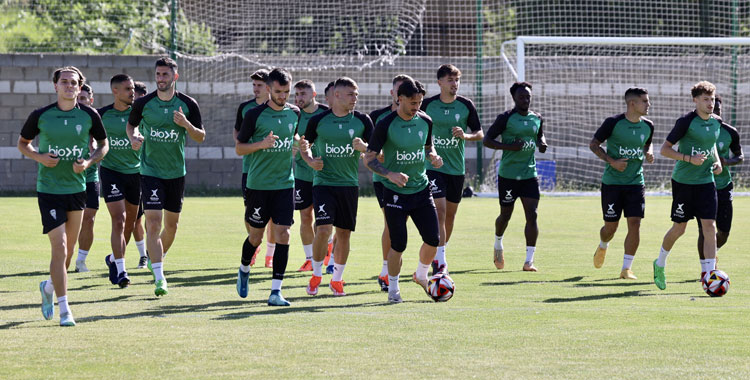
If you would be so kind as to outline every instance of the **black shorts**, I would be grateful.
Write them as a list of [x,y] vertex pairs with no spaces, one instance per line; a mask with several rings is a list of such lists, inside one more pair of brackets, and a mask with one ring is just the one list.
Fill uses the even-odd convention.
[[271,218],[276,225],[290,226],[293,224],[294,202],[294,188],[274,190],[260,190],[248,189],[247,202],[245,213],[245,221],[255,228],[264,228]]
[[242,177],[241,187],[244,205],[247,207],[247,190],[248,192],[247,185],[247,181],[248,173],[242,173]]
[[139,203],[139,206],[137,214],[137,219],[141,218],[144,214],[143,204],[143,200],[142,197]]
[[151,176],[141,175],[141,191],[143,199],[144,210],[165,210],[176,213],[181,212],[184,196],[185,176],[172,179],[163,179]]
[[37,196],[43,227],[43,234],[47,234],[50,231],[64,224],[67,220],[67,212],[72,211],[79,211],[84,209],[86,205],[86,198],[87,196],[86,191],[72,194],[54,194],[37,192]]
[[436,171],[428,170],[426,171],[429,181],[429,188],[432,194],[433,198],[446,198],[447,201],[455,203],[460,203],[462,196],[465,175],[452,175],[443,173]]
[[356,221],[358,202],[358,186],[314,186],[312,190],[316,225],[328,225],[332,224],[335,227],[354,231],[356,226]]
[[645,214],[645,185],[609,185],[601,183],[601,203],[603,218],[605,222],[615,222],[619,220],[623,211],[626,218],[631,217],[636,217],[643,218]]
[[431,246],[437,247],[439,243],[439,235],[437,213],[434,202],[428,186],[421,191],[413,194],[401,194],[384,187],[384,199],[387,205],[384,209],[386,222],[388,226],[391,240],[391,248],[398,252],[402,252],[406,249],[407,243],[407,218],[411,217],[422,238],[423,242]]
[[140,173],[127,174],[118,172],[104,167],[100,167],[100,175],[101,189],[106,203],[119,201],[124,199],[129,203],[135,205],[140,205],[141,194],[140,177]]
[[535,199],[539,201],[540,197],[539,182],[538,177],[520,180],[510,179],[498,176],[498,189],[499,201],[502,206],[508,206],[513,204],[518,197]]
[[381,182],[373,182],[373,186],[376,197],[379,205],[382,210],[385,206],[385,202],[383,196],[384,190],[385,188],[383,183]]
[[733,213],[733,183],[730,182],[728,186],[720,190],[717,190],[717,210],[716,225],[718,230],[725,232],[730,232],[732,223]]
[[98,210],[99,208],[99,201],[100,191],[99,182],[86,182],[86,192],[85,190],[86,195],[85,208],[93,209]]
[[672,194],[671,221],[678,223],[687,222],[695,217],[703,219],[715,220],[717,215],[717,193],[713,182],[705,184],[683,184],[672,180]]
[[307,181],[298,179],[295,179],[294,192],[294,210],[303,210],[309,208],[313,203],[313,186],[312,182]]

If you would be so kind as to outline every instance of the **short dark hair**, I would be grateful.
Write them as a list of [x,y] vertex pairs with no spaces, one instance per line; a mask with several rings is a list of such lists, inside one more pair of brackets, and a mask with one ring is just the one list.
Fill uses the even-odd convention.
[[260,69],[256,71],[251,75],[251,79],[254,80],[266,81],[267,78],[269,73],[269,70],[265,69]]
[[89,93],[90,96],[93,96],[94,94],[93,90],[89,84],[83,84],[81,87],[81,91],[85,91]]
[[110,86],[124,82],[132,80],[132,79],[133,78],[126,74],[116,74],[111,78],[110,82]]
[[627,101],[632,98],[639,97],[643,95],[648,95],[648,93],[647,89],[639,87],[632,87],[627,89],[624,95],[624,100]]
[[278,83],[278,84],[283,86],[287,85],[292,81],[292,77],[290,73],[286,70],[282,68],[277,67],[270,71],[266,80],[266,84],[270,86],[274,82]]
[[444,77],[449,75],[460,76],[461,72],[458,68],[451,64],[443,64],[438,68],[437,75],[437,79],[440,79]]
[[394,85],[399,82],[402,82],[408,79],[413,79],[409,76],[404,74],[399,74],[394,77],[392,81],[392,85]]
[[172,59],[168,57],[162,57],[158,59],[157,58],[155,65],[155,67],[167,67],[171,68],[174,72],[177,72],[178,68],[178,66],[176,62]]
[[341,77],[337,79],[336,79],[334,83],[334,88],[343,87],[348,87],[357,89],[358,87],[355,81],[352,79],[348,77]]
[[134,84],[135,92],[136,92],[142,95],[146,95],[148,91],[145,83],[138,81],[139,82],[134,82]]
[[716,94],[715,97],[715,103],[723,103],[722,97],[720,95]]
[[716,88],[713,84],[707,81],[700,81],[694,85],[691,89],[691,94],[693,98],[695,98],[703,94],[714,95]]
[[418,94],[426,95],[426,91],[423,85],[418,81],[411,79],[413,78],[408,78],[402,82],[398,89],[397,94],[399,96],[405,96],[410,98]]
[[313,91],[315,91],[315,87],[313,81],[309,79],[305,79],[298,81],[294,86],[295,89],[309,89]]
[[515,82],[510,88],[510,94],[513,96],[519,88],[527,88],[530,90],[532,89],[532,85],[530,83],[523,81],[525,82]]
[[327,95],[330,90],[334,87],[335,82],[333,81],[332,81],[328,83],[324,90],[324,94]]
[[56,69],[53,74],[53,83],[56,84],[60,77],[62,72],[71,72],[76,73],[79,77],[79,87],[82,87],[86,80],[86,79],[82,72],[77,68],[73,66],[66,66],[61,68]]

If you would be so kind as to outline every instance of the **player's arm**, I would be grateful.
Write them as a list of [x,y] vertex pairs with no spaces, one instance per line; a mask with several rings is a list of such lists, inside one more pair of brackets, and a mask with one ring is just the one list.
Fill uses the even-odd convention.
[[686,134],[691,121],[686,118],[679,118],[674,127],[667,137],[660,150],[660,154],[664,157],[679,161],[685,161],[697,166],[702,165],[706,158],[704,154],[698,154],[693,156],[681,153],[674,149],[674,145]]
[[652,142],[654,131],[654,124],[648,119],[644,120],[649,127],[650,131],[649,137],[644,144],[644,154],[645,158],[648,163],[653,163],[655,158],[653,151],[653,146]]
[[34,111],[29,117],[24,125],[18,140],[17,145],[18,150],[25,156],[45,166],[51,168],[56,166],[60,160],[57,156],[50,153],[40,153],[32,146],[32,142],[38,133],[39,135],[38,123],[40,112]]
[[432,123],[431,119],[427,118],[425,120],[428,125],[428,132],[424,149],[427,154],[428,159],[434,168],[439,168],[443,166],[443,161],[441,157],[437,154],[433,144],[432,131]]
[[523,146],[523,141],[517,140],[510,144],[506,144],[496,140],[497,137],[502,135],[507,126],[508,115],[504,113],[497,116],[495,121],[489,129],[487,133],[483,138],[483,145],[488,148],[497,150],[520,151]]
[[73,169],[75,173],[80,173],[102,160],[109,150],[107,135],[101,119],[98,113],[97,113],[93,109],[85,111],[89,113],[92,120],[92,126],[90,130],[90,135],[97,143],[96,149],[91,153],[88,159],[80,158],[73,163]]
[[610,165],[616,170],[622,172],[627,167],[627,159],[615,159],[609,156],[601,146],[606,139],[610,137],[616,123],[612,118],[608,118],[604,122],[597,130],[589,145],[590,150],[599,158]]
[[462,98],[458,98],[462,103],[466,105],[469,110],[469,114],[467,122],[467,126],[471,132],[466,133],[463,128],[457,126],[452,129],[453,136],[469,141],[481,141],[484,137],[484,133],[482,129],[477,110],[474,105],[470,100]]
[[373,123],[371,119],[368,115],[364,114],[357,114],[358,117],[364,126],[364,129],[362,133],[362,137],[355,137],[352,142],[353,148],[357,151],[361,153],[366,153],[368,147],[368,143],[374,129]]
[[407,183],[409,178],[406,174],[398,172],[393,172],[389,170],[383,165],[378,158],[378,156],[387,138],[389,120],[387,118],[378,123],[373,132],[366,152],[364,162],[366,167],[374,173],[384,177],[401,188]]
[[314,117],[315,118],[310,119],[306,128],[305,135],[301,136],[299,140],[299,153],[301,158],[314,170],[319,171],[323,169],[323,161],[321,157],[313,157],[311,147],[314,142],[317,138],[317,128],[319,119]]
[[546,142],[546,138],[544,134],[544,119],[540,116],[542,115],[538,115],[540,120],[540,124],[538,132],[536,141],[537,147],[540,153],[545,153],[548,146]]
[[189,114],[188,118],[184,113],[182,107],[175,111],[173,117],[173,122],[186,130],[191,139],[199,143],[205,142],[206,133],[203,127],[199,106],[190,98],[186,103],[187,103]]
[[279,137],[275,135],[274,136],[272,131],[261,140],[253,143],[248,142],[255,133],[256,129],[256,123],[259,112],[248,112],[244,120],[235,143],[235,149],[237,154],[241,156],[251,154],[263,149],[267,149],[273,147],[274,143]]
[[729,147],[734,157],[726,158],[721,158],[721,162],[723,166],[734,166],[740,164],[744,159],[742,148],[740,144],[740,138],[739,134],[735,128],[730,126],[727,124],[729,133],[732,139]]
[[136,151],[140,149],[144,140],[144,136],[139,131],[139,126],[142,119],[142,113],[144,104],[143,97],[134,102],[126,126],[126,133],[131,144],[131,148]]

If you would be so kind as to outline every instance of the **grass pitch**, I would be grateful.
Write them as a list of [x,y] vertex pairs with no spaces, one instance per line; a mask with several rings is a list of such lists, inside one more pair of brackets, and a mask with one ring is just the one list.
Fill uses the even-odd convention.
[[410,277],[417,263],[418,235],[412,225],[402,275],[403,304],[389,305],[375,282],[381,266],[380,239],[383,217],[374,198],[361,198],[357,230],[352,236],[352,250],[344,277],[348,297],[332,297],[326,285],[330,277],[325,275],[318,297],[307,296],[304,290],[310,274],[294,272],[304,260],[297,228],[293,227],[289,266],[283,292],[293,305],[285,309],[265,306],[270,288],[270,269],[256,266],[251,271],[250,296],[240,300],[234,287],[244,233],[242,200],[235,198],[186,198],[177,238],[164,264],[171,294],[157,300],[149,271],[135,269],[138,254],[133,244],[128,247],[127,265],[133,284],[124,290],[109,284],[103,258],[109,251],[109,215],[103,206],[97,217],[95,242],[87,260],[91,273],[69,273],[69,299],[78,325],[73,328],[59,328],[58,309],[50,322],[41,318],[38,285],[48,275],[49,243],[42,230],[35,198],[4,198],[0,200],[0,334],[0,379],[72,378],[81,379],[128,378],[294,378],[749,378],[750,292],[747,279],[750,272],[749,198],[735,198],[734,226],[728,244],[719,252],[719,265],[733,280],[727,297],[710,299],[699,287],[695,221],[672,251],[667,263],[667,289],[661,292],[653,284],[651,266],[669,222],[669,197],[648,197],[640,247],[633,266],[638,281],[619,280],[625,226],[624,222],[610,246],[604,268],[594,269],[592,259],[602,221],[599,198],[542,198],[539,210],[540,234],[536,258],[540,273],[521,272],[524,259],[523,215],[520,203],[505,235],[506,269],[498,272],[492,264],[494,221],[499,209],[496,199],[468,199],[461,202],[455,230],[447,251],[449,269],[458,289],[449,303],[432,303]]

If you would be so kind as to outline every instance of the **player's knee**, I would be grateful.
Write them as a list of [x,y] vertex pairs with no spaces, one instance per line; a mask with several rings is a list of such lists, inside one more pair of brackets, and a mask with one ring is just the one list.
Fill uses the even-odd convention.
[[397,252],[404,252],[406,248],[406,240],[404,239],[392,239],[391,242],[391,249],[392,249]]
[[322,237],[326,237],[326,238],[330,237],[333,232],[333,228],[332,225],[328,224],[329,225],[318,225],[316,228],[316,234],[320,235]]
[[440,242],[439,235],[435,234],[435,235],[428,236],[423,239],[424,243],[430,246],[435,247],[439,246]]

